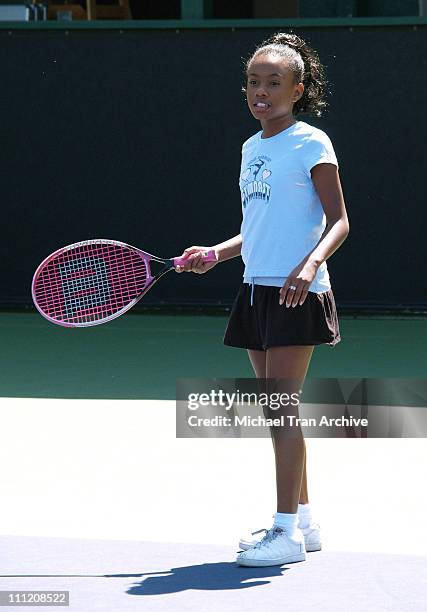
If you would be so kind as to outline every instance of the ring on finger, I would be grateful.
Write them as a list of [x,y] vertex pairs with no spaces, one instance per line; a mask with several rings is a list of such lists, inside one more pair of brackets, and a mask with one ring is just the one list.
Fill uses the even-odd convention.
[[289,289],[293,290],[295,290],[298,288],[294,285],[291,285],[290,284]]

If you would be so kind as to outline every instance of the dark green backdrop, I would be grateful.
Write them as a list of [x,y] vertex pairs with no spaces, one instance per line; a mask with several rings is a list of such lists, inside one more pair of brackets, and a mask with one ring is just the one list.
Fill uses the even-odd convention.
[[[91,31],[0,31],[2,188],[3,238],[1,242],[2,276],[0,306],[30,305],[30,280],[37,263],[58,246],[92,237],[107,237],[125,241],[163,256],[178,255],[185,246],[200,243],[209,245],[238,233],[240,223],[239,168],[241,143],[260,128],[250,115],[241,92],[243,60],[273,29],[222,29]],[[327,67],[332,92],[329,110],[321,120],[300,116],[329,133],[337,151],[352,231],[347,242],[329,262],[338,304],[366,308],[375,305],[405,308],[426,305],[421,268],[424,258],[425,196],[423,190],[423,166],[426,96],[425,84],[427,40],[422,26],[293,29],[312,43]],[[241,276],[242,264],[233,260],[205,275],[167,276],[145,302],[231,303]]]

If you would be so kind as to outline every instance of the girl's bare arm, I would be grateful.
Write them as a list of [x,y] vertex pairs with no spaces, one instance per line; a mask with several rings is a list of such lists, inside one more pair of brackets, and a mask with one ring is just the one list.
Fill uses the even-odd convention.
[[[179,272],[190,271],[197,273],[205,273],[219,263],[230,259],[240,255],[241,251],[242,240],[241,233],[231,238],[214,246],[193,246],[184,250],[182,257],[188,256],[188,260],[184,266],[180,266],[175,269]],[[203,263],[202,258],[202,251],[214,249],[217,257],[217,262]]]

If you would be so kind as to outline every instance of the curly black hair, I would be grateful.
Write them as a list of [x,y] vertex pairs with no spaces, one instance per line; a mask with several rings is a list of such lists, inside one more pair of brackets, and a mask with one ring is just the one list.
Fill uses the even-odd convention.
[[303,114],[309,114],[320,117],[323,110],[327,107],[327,103],[324,99],[327,83],[325,76],[325,70],[319,59],[317,52],[313,49],[301,38],[294,34],[278,32],[259,45],[251,56],[246,62],[245,67],[247,73],[251,61],[257,56],[266,53],[272,53],[287,59],[290,70],[294,73],[295,83],[303,82],[304,86],[304,92],[302,96],[293,106],[293,115]]

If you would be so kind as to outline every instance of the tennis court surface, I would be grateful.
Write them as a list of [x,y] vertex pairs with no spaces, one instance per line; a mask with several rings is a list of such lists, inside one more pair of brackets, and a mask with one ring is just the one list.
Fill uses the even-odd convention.
[[[269,439],[176,439],[175,434],[175,379],[181,377],[227,377],[252,375],[243,352],[221,346],[225,317],[130,315],[101,328],[70,330],[53,327],[33,313],[0,314],[2,337],[1,389],[2,443],[0,447],[2,493],[0,551],[0,590],[69,590],[70,609],[83,612],[95,610],[276,610],[279,605],[292,610],[427,611],[427,534],[424,528],[427,500],[424,483],[427,464],[427,453],[423,439],[307,439],[310,499],[322,528],[323,552],[310,553],[305,563],[266,568],[241,568],[234,563],[238,540],[245,531],[269,526],[274,507],[273,455]],[[343,342],[334,348],[318,348],[309,375],[314,376],[423,377],[427,321],[416,319],[342,319]]]

